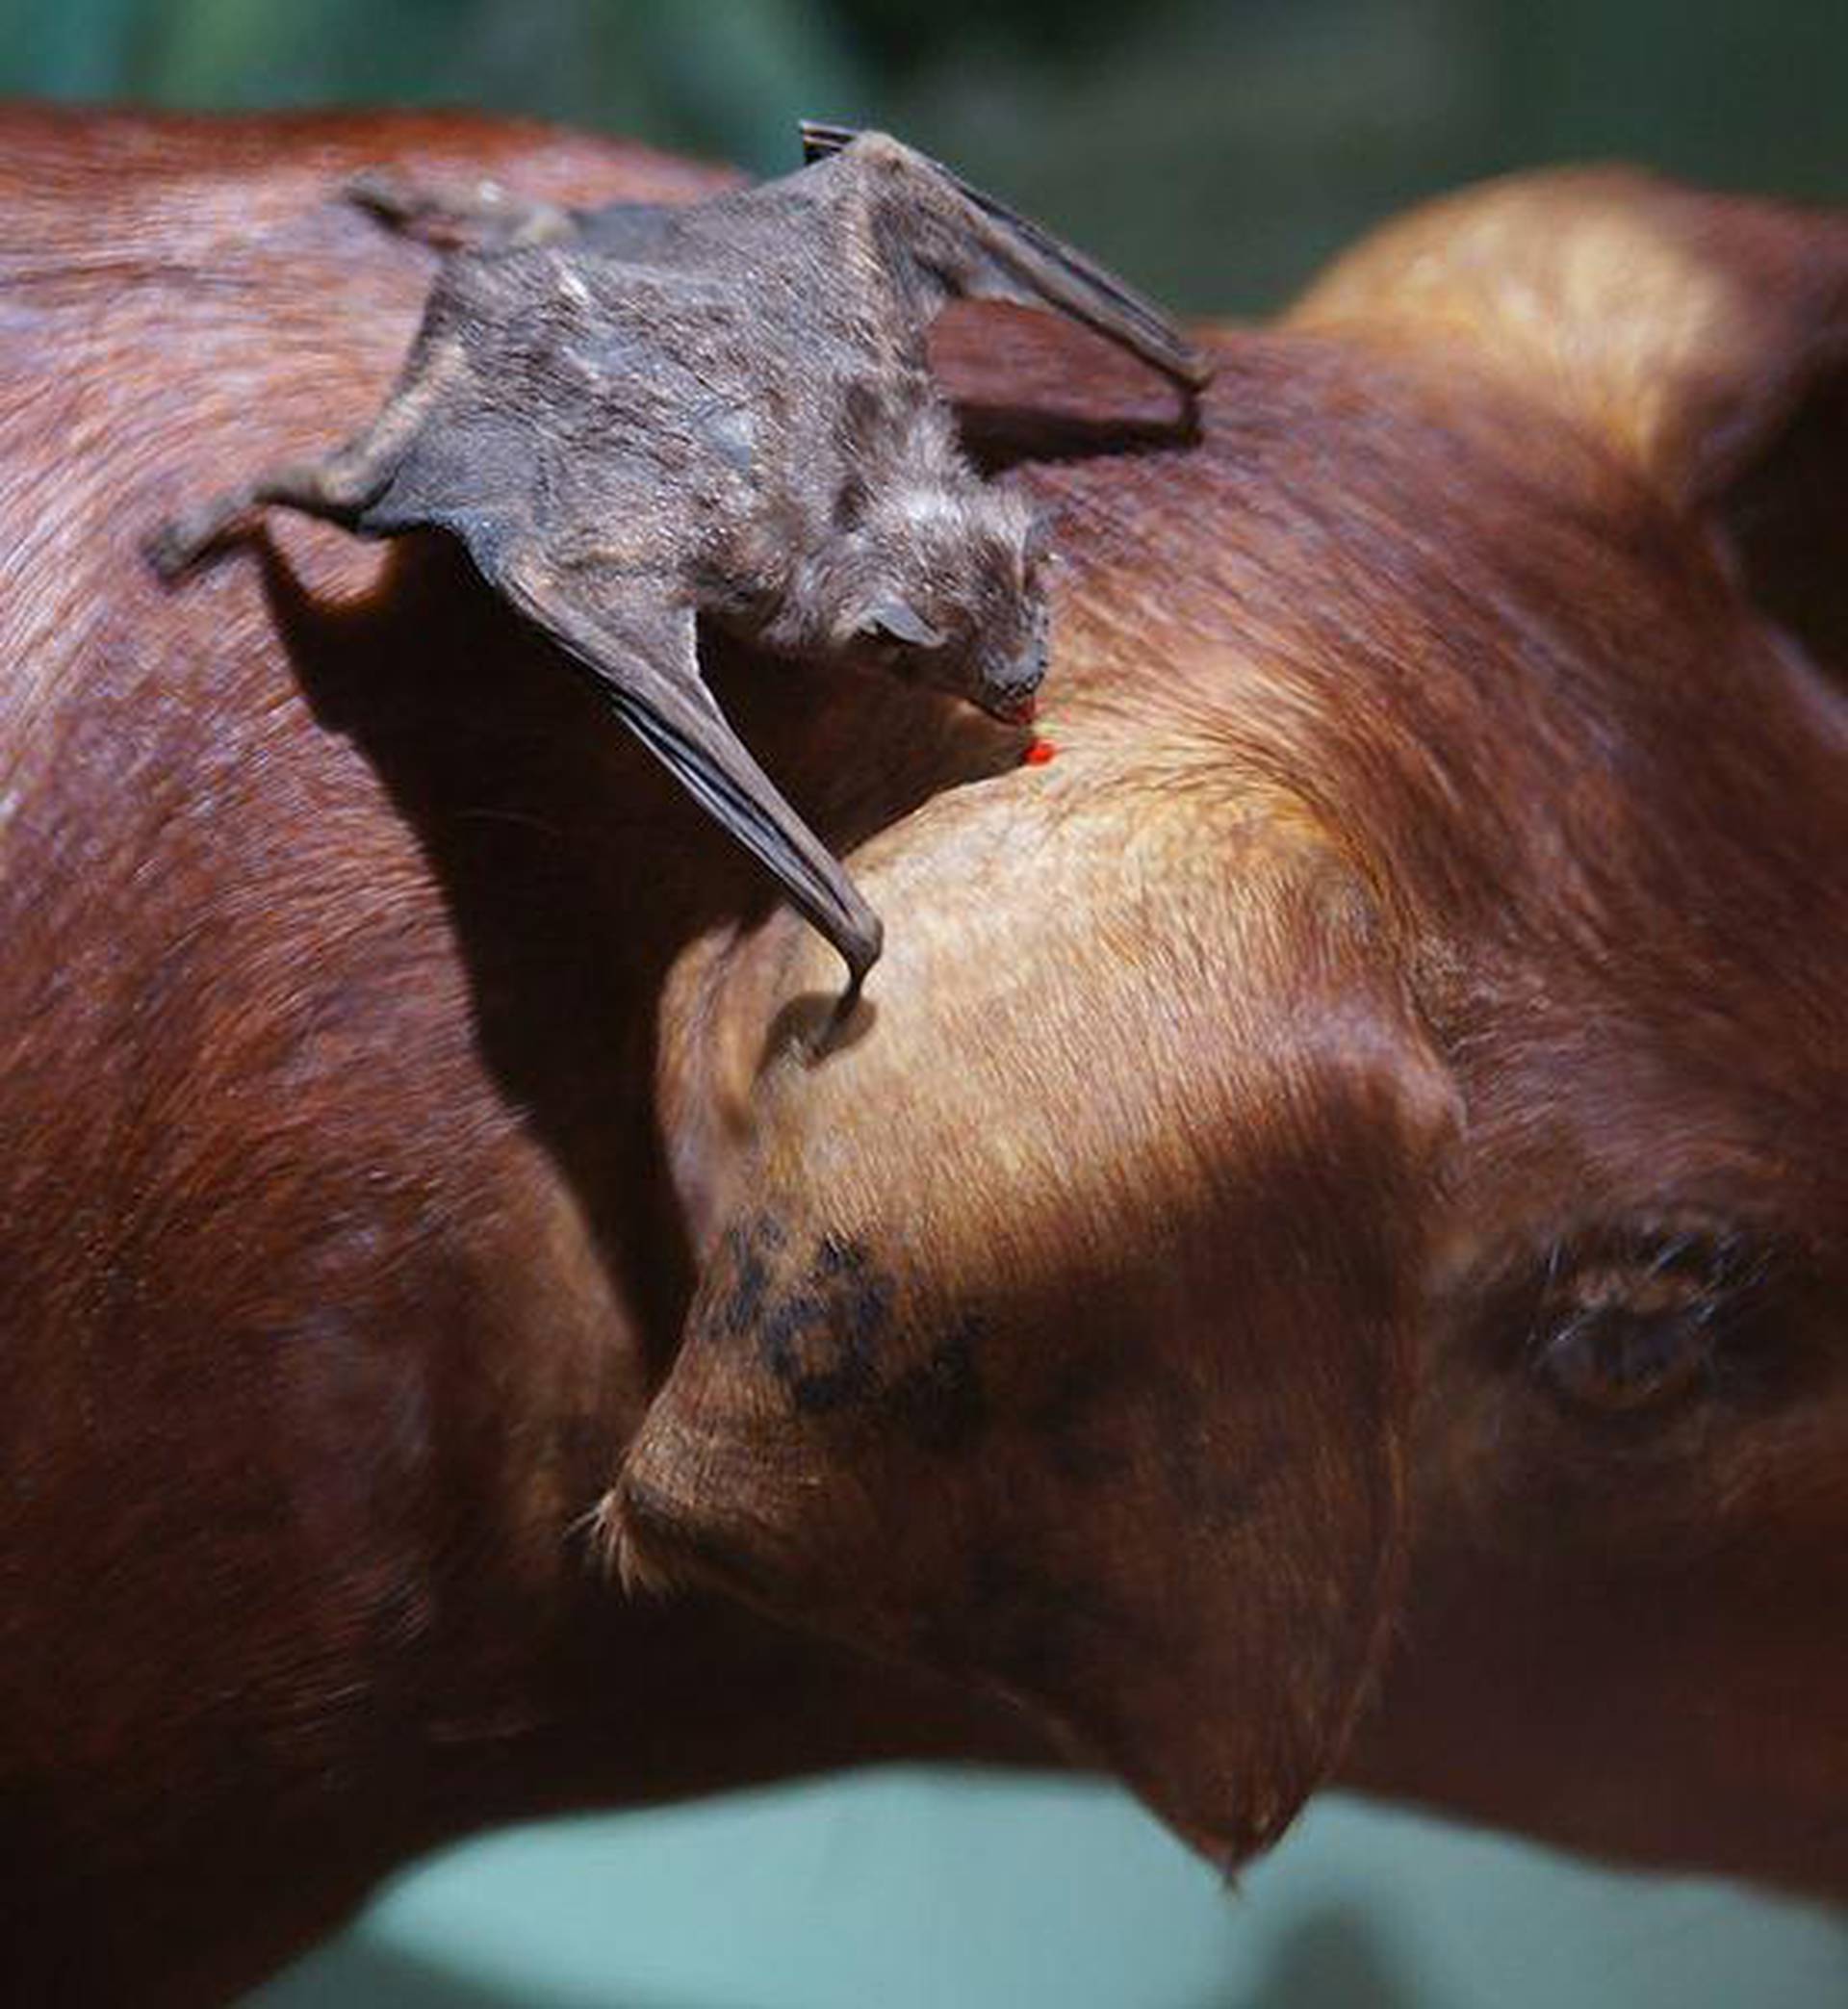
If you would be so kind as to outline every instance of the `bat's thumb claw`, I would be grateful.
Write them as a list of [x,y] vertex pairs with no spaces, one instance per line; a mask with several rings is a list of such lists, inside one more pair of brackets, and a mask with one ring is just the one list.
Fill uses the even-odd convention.
[[420,205],[415,190],[405,177],[389,167],[373,166],[355,172],[342,186],[341,194],[349,203],[372,212],[387,221],[398,222],[415,215]]
[[198,554],[199,548],[196,540],[189,535],[183,523],[176,519],[160,525],[142,539],[141,550],[151,568],[162,580],[169,583],[177,580],[192,563]]

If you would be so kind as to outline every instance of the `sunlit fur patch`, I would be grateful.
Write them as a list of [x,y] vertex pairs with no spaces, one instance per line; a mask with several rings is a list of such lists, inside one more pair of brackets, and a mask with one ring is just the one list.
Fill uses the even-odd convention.
[[[1014,1696],[1119,1768],[1186,1833],[1226,1862],[1270,1839],[1340,1749],[1387,1631],[1399,1559],[1399,1435],[1406,1395],[1399,1322],[1427,1160],[1451,1134],[1450,1089],[1379,978],[1366,903],[1301,816],[1223,813],[1213,848],[1193,841],[1200,797],[1099,788],[1077,756],[1023,786],[939,799],[859,862],[902,926],[872,997],[874,1034],[826,1059],[772,1044],[727,1096],[749,1110],[749,1172],[724,1197],[680,1357],[623,1469],[612,1517],[616,1556],[639,1581],[697,1582]],[[813,945],[782,932],[758,951],[782,969],[765,1008],[820,981]],[[1050,871],[1063,897],[1032,897]]]

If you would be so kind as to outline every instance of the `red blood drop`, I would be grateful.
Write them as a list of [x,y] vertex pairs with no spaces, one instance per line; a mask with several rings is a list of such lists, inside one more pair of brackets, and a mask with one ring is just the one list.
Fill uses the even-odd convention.
[[1022,756],[1023,764],[1039,766],[1049,762],[1055,756],[1055,748],[1051,742],[1042,738],[1036,738],[1027,747]]

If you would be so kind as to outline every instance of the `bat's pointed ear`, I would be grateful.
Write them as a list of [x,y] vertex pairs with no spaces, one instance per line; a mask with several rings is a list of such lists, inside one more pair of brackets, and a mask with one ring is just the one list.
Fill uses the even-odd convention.
[[907,602],[895,596],[884,599],[868,609],[861,619],[860,629],[870,639],[897,642],[909,647],[930,649],[941,647],[945,639],[942,633]]
[[1732,542],[1749,588],[1773,615],[1848,666],[1848,216],[1699,193],[1629,169],[1588,169],[1525,176],[1463,193],[1393,222],[1336,263],[1292,311],[1291,325],[1385,338],[1402,352],[1406,336],[1464,345],[1641,472],[1675,507],[1706,515]]

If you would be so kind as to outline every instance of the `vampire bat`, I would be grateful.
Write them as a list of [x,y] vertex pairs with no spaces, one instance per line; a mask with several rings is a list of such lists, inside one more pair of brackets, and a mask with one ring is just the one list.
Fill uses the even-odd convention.
[[1047,630],[1040,535],[1024,502],[976,476],[926,369],[925,331],[950,296],[1047,305],[1078,320],[1194,392],[1207,367],[1167,318],[1080,254],[888,136],[805,125],[806,167],[785,178],[682,208],[623,203],[577,213],[493,191],[451,193],[370,174],[349,193],[398,228],[457,245],[440,267],[399,383],[371,426],[322,460],[278,466],[159,529],[148,550],[162,575],[173,578],[255,504],[281,503],[379,538],[432,526],[460,538],[483,578],[593,675],[611,707],[709,812],[766,864],[848,965],[850,1004],[882,947],[880,919],[733,734],[699,673],[697,616],[775,653],[880,668],[960,694],[1002,718],[1023,718],[1044,669]]

